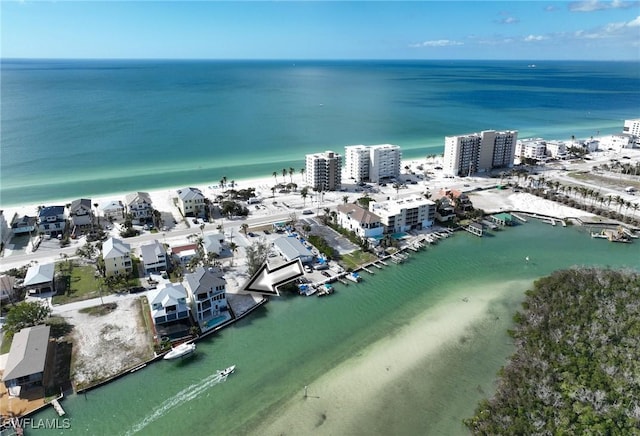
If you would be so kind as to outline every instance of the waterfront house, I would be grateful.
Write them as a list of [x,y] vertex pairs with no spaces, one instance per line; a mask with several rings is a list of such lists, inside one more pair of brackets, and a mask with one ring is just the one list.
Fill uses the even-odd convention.
[[77,199],[72,202],[69,208],[69,214],[72,226],[77,227],[84,227],[92,225],[93,216],[91,200],[89,199]]
[[150,290],[147,297],[152,317],[158,337],[168,337],[172,339],[183,337],[189,334],[189,330],[191,326],[190,309],[188,302],[188,295],[184,286],[179,283],[171,283],[167,282],[160,285],[155,289]]
[[205,210],[205,197],[199,189],[191,187],[187,187],[177,191],[178,195],[178,205],[184,216],[204,216]]
[[125,243],[118,239],[112,237],[105,241],[102,248],[102,256],[104,261],[105,271],[105,276],[107,277],[115,275],[126,275],[133,271],[132,261],[130,253],[131,251],[130,245]]
[[25,215],[20,217],[15,215],[11,223],[11,230],[13,235],[17,235],[32,234],[33,231],[36,230],[37,222],[37,217],[33,217]]
[[54,283],[55,273],[55,263],[46,263],[44,264],[36,264],[29,267],[26,273],[23,285],[29,294],[41,294],[55,291]]
[[124,218],[125,208],[121,201],[114,200],[103,204],[101,207],[102,213],[105,218],[109,220],[116,220]]
[[165,247],[159,241],[155,240],[150,243],[141,246],[140,251],[144,267],[145,274],[155,273],[167,270],[167,253]]
[[153,213],[153,208],[151,199],[148,193],[144,192],[137,192],[126,195],[125,201],[128,212],[132,215],[132,219],[142,221],[152,217]]
[[273,244],[275,248],[283,258],[287,261],[299,258],[303,264],[309,264],[313,262],[314,257],[310,250],[296,238],[291,236],[283,236],[276,239]]
[[209,234],[204,236],[203,240],[204,248],[207,253],[212,253],[217,255],[221,255],[224,248],[224,235],[220,233],[213,234]]
[[34,386],[42,386],[44,383],[44,377],[50,341],[49,342],[50,327],[45,325],[40,325],[27,328],[21,330],[14,335],[4,370],[2,380],[11,396],[19,396],[22,390]]
[[38,229],[39,233],[53,236],[62,235],[66,227],[65,206],[47,206],[41,208],[38,213]]
[[352,231],[362,238],[377,238],[382,236],[384,232],[384,227],[379,216],[356,204],[351,203],[347,204],[342,204],[337,206],[337,221],[338,225],[345,229]]
[[15,284],[15,278],[11,276],[4,274],[6,275],[0,275],[0,304],[5,304],[9,302],[15,301],[16,297]]
[[206,269],[202,267],[198,267],[193,273],[186,274],[184,283],[187,290],[192,309],[192,313],[202,332],[209,330],[226,321],[232,319],[226,297],[226,282],[220,269],[216,268],[212,268]]

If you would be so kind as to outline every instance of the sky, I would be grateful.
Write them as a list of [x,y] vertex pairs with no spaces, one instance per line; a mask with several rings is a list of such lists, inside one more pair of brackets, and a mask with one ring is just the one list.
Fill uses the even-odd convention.
[[561,1],[346,1],[179,1],[28,1],[0,0],[0,58],[99,58],[154,59],[419,59],[631,60],[640,61],[640,1],[613,0]]

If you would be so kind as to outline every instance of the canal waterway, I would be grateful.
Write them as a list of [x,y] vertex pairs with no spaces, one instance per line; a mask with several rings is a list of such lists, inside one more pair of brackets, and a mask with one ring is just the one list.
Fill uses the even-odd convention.
[[[101,388],[65,398],[62,403],[71,421],[71,433],[87,434],[314,434],[405,434],[444,435],[467,434],[461,420],[471,415],[477,402],[493,392],[496,374],[514,348],[507,333],[513,315],[533,281],[558,269],[575,266],[594,265],[640,269],[640,243],[620,244],[590,238],[588,228],[552,226],[533,221],[480,238],[461,232],[412,256],[405,264],[388,266],[370,275],[363,271],[364,282],[347,286],[337,283],[334,295],[324,298],[284,295],[271,301],[248,317],[200,343],[195,355],[187,360],[158,362]],[[235,363],[237,372],[222,380],[214,373]],[[38,414],[35,418],[55,418],[52,407]],[[47,430],[37,434],[57,433],[61,430]]]

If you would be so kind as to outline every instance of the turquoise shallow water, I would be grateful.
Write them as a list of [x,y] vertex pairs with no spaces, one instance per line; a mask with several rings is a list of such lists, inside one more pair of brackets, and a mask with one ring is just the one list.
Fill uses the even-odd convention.
[[[346,287],[337,284],[335,294],[327,298],[288,296],[272,299],[264,308],[200,344],[195,358],[178,362],[160,362],[86,395],[66,398],[63,404],[69,415],[73,432],[87,434],[174,434],[188,431],[194,434],[259,434],[258,425],[276,416],[288,417],[290,405],[301,399],[304,385],[321,391],[324,374],[368,357],[369,347],[419,326],[415,321],[455,299],[464,306],[499,288],[501,293],[491,302],[483,315],[473,322],[463,335],[419,359],[401,374],[394,375],[396,382],[366,402],[366,407],[349,409],[346,421],[337,423],[333,415],[321,411],[309,422],[297,422],[323,435],[323,426],[342,424],[340,434],[465,434],[460,421],[472,412],[477,400],[492,391],[496,372],[512,349],[506,332],[512,315],[532,281],[557,269],[577,265],[599,265],[640,269],[640,244],[615,244],[590,238],[586,229],[553,227],[534,221],[481,239],[461,232],[412,257],[404,265],[391,265],[372,276],[365,274],[363,283]],[[354,401],[358,396],[358,388],[346,387],[331,402]],[[213,373],[232,364],[237,364],[237,372],[220,384]],[[37,416],[53,418],[55,413],[50,408]],[[414,331],[428,340],[433,331]],[[403,363],[404,353],[398,353],[393,365]],[[300,434],[285,427],[284,434]],[[469,298],[469,303],[459,300],[463,296]]]
[[640,69],[637,62],[545,62],[532,69],[523,62],[493,61],[253,61],[200,61],[18,60],[4,59],[0,64],[1,128],[0,205],[16,205],[202,183],[216,183],[224,176],[231,180],[270,176],[276,170],[304,167],[304,154],[332,149],[341,153],[346,145],[391,143],[401,145],[405,159],[443,152],[444,136],[490,129],[519,129],[520,137],[537,136],[556,138],[584,137],[621,131],[624,118],[637,118],[640,105]]

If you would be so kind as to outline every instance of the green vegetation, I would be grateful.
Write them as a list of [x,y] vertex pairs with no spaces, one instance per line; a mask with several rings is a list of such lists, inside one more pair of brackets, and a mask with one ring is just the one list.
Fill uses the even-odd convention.
[[595,269],[572,269],[557,272],[536,282],[533,291],[527,291],[522,311],[515,315],[515,329],[510,332],[516,344],[516,351],[508,365],[501,370],[499,383],[494,397],[481,402],[472,418],[465,420],[467,427],[475,434],[637,434],[640,421],[640,386],[638,382],[640,355],[640,276],[636,273]]
[[87,308],[79,309],[79,312],[88,314],[92,316],[101,316],[106,315],[110,313],[117,308],[117,303],[108,303],[104,304]]
[[316,235],[309,235],[307,239],[319,252],[326,256],[328,260],[334,259],[338,257],[333,248],[329,245],[325,239],[320,236]]
[[43,324],[51,313],[51,308],[39,302],[28,302],[22,301],[11,306],[8,311],[3,329],[4,333],[3,341],[0,349],[1,355],[9,351],[14,334],[25,328]]
[[83,266],[79,265],[72,261],[66,261],[56,265],[57,274],[56,279],[57,294],[53,298],[53,304],[64,304],[75,301],[83,300],[100,296],[99,295],[100,278],[96,278],[96,269],[91,265]]
[[374,261],[378,258],[371,253],[362,250],[358,250],[351,253],[341,256],[340,263],[345,270],[351,271],[361,266]]

